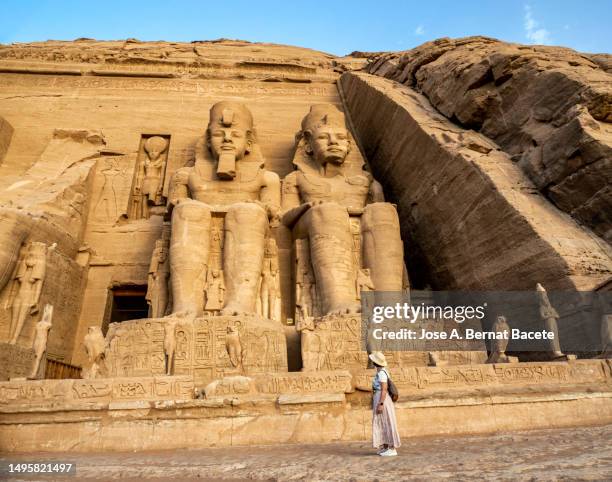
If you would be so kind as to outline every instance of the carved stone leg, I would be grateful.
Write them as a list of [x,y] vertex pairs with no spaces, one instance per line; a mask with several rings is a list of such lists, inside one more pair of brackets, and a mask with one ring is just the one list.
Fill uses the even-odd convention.
[[367,205],[361,219],[363,263],[365,268],[369,268],[374,287],[378,291],[401,291],[402,287],[404,263],[403,256],[403,246],[400,234],[399,218],[393,205],[386,203],[375,203]]
[[30,308],[29,304],[23,301],[18,297],[14,302],[12,309],[11,331],[10,336],[10,344],[16,344],[25,323]]
[[183,314],[193,316],[198,316],[202,314],[204,306],[204,293],[210,242],[211,210],[206,204],[191,200],[185,200],[175,207],[172,216],[172,228],[170,246],[171,281],[173,304],[173,314]]
[[356,268],[352,252],[353,242],[350,230],[349,216],[346,208],[334,203],[326,203],[314,206],[303,216],[303,220],[308,224],[308,232],[310,243],[311,257],[321,304],[322,314],[335,313],[351,313],[359,311],[359,304],[356,300]]
[[227,314],[256,313],[257,291],[263,264],[265,236],[268,224],[266,212],[262,207],[254,203],[236,203],[229,208],[225,218],[224,230],[225,234],[223,265],[226,287],[226,300],[222,313]]

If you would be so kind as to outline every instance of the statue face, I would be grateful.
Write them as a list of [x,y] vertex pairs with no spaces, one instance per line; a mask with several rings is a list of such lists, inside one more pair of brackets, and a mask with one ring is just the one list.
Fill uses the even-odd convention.
[[310,151],[315,159],[319,164],[323,165],[329,162],[336,164],[342,164],[346,158],[349,150],[349,139],[347,130],[342,127],[330,125],[323,125],[314,129],[308,138]]
[[154,150],[149,152],[148,153],[149,158],[151,161],[155,161],[160,157],[161,153],[162,152]]
[[249,133],[246,129],[235,126],[226,127],[221,125],[217,125],[209,127],[209,148],[217,160],[223,154],[233,154],[237,160],[243,158],[249,147]]

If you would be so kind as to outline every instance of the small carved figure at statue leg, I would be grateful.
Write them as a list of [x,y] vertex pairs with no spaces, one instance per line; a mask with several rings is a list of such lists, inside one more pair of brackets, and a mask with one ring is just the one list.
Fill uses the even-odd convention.
[[40,321],[36,324],[33,345],[33,350],[35,354],[35,359],[29,379],[36,379],[40,378],[40,371],[43,358],[46,355],[49,332],[52,326],[53,305],[46,304],[44,308],[43,315]]

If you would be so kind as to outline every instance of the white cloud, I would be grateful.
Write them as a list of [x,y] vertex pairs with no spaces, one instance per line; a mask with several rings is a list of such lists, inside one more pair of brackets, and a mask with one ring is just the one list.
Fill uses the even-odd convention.
[[414,32],[414,35],[419,36],[423,36],[425,33],[425,29],[423,25],[418,25],[420,26],[417,26]]
[[533,16],[531,6],[525,4],[524,9],[525,12],[524,17],[524,23],[525,35],[529,42],[536,44],[550,44],[551,42],[550,32],[544,28],[539,28],[539,23]]

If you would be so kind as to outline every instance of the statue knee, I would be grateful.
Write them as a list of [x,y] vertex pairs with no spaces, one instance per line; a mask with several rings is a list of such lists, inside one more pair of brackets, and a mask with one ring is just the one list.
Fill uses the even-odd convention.
[[332,227],[337,226],[341,223],[348,223],[349,218],[348,213],[346,208],[336,203],[330,202],[326,202],[324,203],[316,205],[310,208],[312,222],[316,223],[322,226]]
[[211,219],[211,208],[206,204],[198,201],[187,199],[182,201],[174,208],[172,217],[179,220],[191,222],[204,222]]
[[400,228],[399,219],[397,211],[394,205],[386,202],[379,202],[375,203],[369,204],[365,207],[362,217],[362,230],[368,230],[373,228],[376,226],[385,226],[397,229],[398,234]]
[[267,215],[265,209],[257,203],[240,202],[231,205],[228,209],[226,216],[226,223],[236,223],[240,225],[250,225],[254,226],[265,225],[267,222]]

